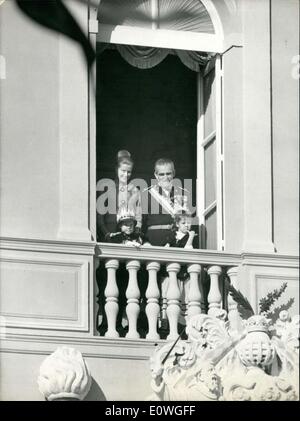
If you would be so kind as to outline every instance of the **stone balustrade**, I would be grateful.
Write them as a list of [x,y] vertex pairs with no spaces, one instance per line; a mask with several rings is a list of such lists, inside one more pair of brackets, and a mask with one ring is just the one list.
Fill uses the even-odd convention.
[[[98,287],[104,291],[102,299],[107,327],[104,334],[106,338],[116,338],[120,336],[117,324],[120,319],[120,306],[121,294],[120,287],[124,289],[126,302],[124,308],[124,312],[128,325],[124,336],[129,339],[138,339],[142,337],[152,341],[162,338],[160,326],[164,323],[164,327],[167,332],[165,339],[174,341],[180,333],[179,327],[186,324],[192,316],[205,312],[212,316],[217,315],[224,306],[228,311],[228,317],[234,320],[238,309],[230,296],[225,304],[222,299],[224,275],[227,275],[233,285],[237,288],[237,274],[241,256],[233,254],[204,250],[189,250],[172,248],[148,247],[135,248],[127,246],[104,243],[97,243],[97,256],[102,266],[102,271],[97,277]],[[143,337],[139,330],[139,316],[143,310],[147,323],[147,331]],[[123,271],[121,275],[117,275],[121,266]],[[126,272],[126,279],[119,279],[123,277]],[[142,309],[141,300],[145,303]]]

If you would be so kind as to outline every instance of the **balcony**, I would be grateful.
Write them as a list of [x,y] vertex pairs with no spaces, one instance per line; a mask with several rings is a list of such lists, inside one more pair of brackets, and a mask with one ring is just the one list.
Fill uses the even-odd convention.
[[[180,333],[191,314],[207,313],[220,316],[220,308],[227,308],[230,327],[237,318],[237,305],[223,294],[223,282],[226,274],[232,282],[246,296],[257,313],[259,298],[288,281],[289,286],[283,301],[295,298],[295,304],[291,311],[291,316],[298,314],[299,268],[299,257],[274,253],[257,253],[241,252],[236,254],[207,250],[191,250],[155,247],[136,249],[127,246],[104,243],[66,241],[1,237],[0,241],[1,279],[1,330],[0,334],[3,374],[8,380],[4,397],[9,400],[37,400],[42,399],[36,387],[36,379],[25,388],[15,388],[15,379],[21,376],[28,379],[28,373],[37,372],[43,358],[62,346],[74,348],[80,352],[89,365],[95,382],[92,393],[99,395],[99,387],[108,400],[142,400],[151,393],[150,385],[151,379],[149,360],[157,348]],[[95,257],[109,280],[99,279],[103,294],[103,309],[108,319],[107,327],[100,334],[95,328],[96,314],[98,307],[95,302],[98,293],[94,270]],[[123,305],[127,325],[123,332],[118,331],[116,314],[120,313],[120,304]],[[117,268],[123,267],[126,278],[123,292],[118,289]],[[185,266],[189,279],[189,287],[184,289],[179,267]],[[161,275],[168,279],[169,286],[162,298]],[[142,314],[144,323],[144,330],[139,326]],[[132,367],[136,375],[132,383]],[[126,302],[121,303],[122,294]]]
[[[100,314],[98,325],[105,320],[104,328],[99,333],[107,338],[117,338],[121,336],[130,339],[144,339],[154,341],[161,339],[175,340],[182,331],[187,321],[191,316],[201,313],[206,313],[213,316],[219,314],[221,309],[225,309],[232,314],[236,311],[236,305],[229,296],[227,299],[224,289],[224,280],[227,275],[232,284],[236,286],[238,269],[241,259],[240,255],[223,252],[207,250],[152,247],[143,247],[139,249],[128,246],[105,243],[98,243],[96,249],[96,257],[99,261],[100,267],[97,278],[99,293]],[[127,325],[121,334],[117,324],[122,318]],[[141,327],[141,316],[144,316],[144,327]]]

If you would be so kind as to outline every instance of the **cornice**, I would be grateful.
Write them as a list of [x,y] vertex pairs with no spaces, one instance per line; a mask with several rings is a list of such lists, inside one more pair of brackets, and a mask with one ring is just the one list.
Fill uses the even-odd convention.
[[66,346],[73,347],[79,350],[84,357],[116,359],[148,360],[153,353],[156,346],[166,344],[165,340],[152,341],[144,339],[132,340],[125,338],[120,338],[116,339],[101,337],[77,337],[77,338],[57,336],[29,335],[7,333],[0,336],[0,352],[7,353],[46,355],[51,353],[59,346]]
[[274,253],[254,253],[250,252],[232,253],[221,251],[198,249],[188,249],[153,247],[155,246],[147,247],[143,246],[139,249],[128,246],[110,243],[83,242],[58,240],[36,239],[0,237],[0,250],[7,250],[24,251],[44,253],[53,253],[96,256],[101,259],[119,259],[124,261],[133,260],[138,260],[146,262],[153,262],[151,261],[166,263],[179,262],[183,264],[193,264],[229,266],[239,266],[239,265],[284,267],[293,268],[299,268],[299,256],[293,255],[286,255]]
[[27,251],[36,252],[55,253],[66,254],[95,255],[95,250],[96,242],[92,241],[88,242],[78,242],[70,241],[54,240],[38,239],[16,238],[0,237],[0,249],[5,250]]
[[266,253],[267,254],[257,253],[252,253],[242,252],[241,255],[242,265],[263,266],[280,267],[295,268],[299,268],[299,256],[291,255],[285,255],[273,253],[272,254]]

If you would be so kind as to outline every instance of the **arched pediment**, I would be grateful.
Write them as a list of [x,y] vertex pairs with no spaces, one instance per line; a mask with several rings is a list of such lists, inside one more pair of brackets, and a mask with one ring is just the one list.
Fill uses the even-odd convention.
[[215,30],[214,25],[209,13],[205,7],[202,1],[198,0],[101,0],[98,11],[98,19],[100,24],[117,25],[121,25],[152,29],[160,29],[214,34]]
[[103,43],[134,45],[161,48],[165,48],[216,53],[222,51],[224,37],[222,24],[213,0],[100,0],[97,17],[99,24],[99,30],[96,41]]

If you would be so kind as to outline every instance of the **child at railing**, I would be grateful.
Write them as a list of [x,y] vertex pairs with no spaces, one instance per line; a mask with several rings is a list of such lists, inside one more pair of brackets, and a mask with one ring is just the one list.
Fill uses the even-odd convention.
[[191,228],[191,215],[186,211],[182,211],[175,214],[174,218],[174,222],[171,234],[168,237],[166,247],[175,247],[191,249],[193,248],[193,241],[196,235],[194,231],[190,230]]
[[143,244],[143,240],[141,234],[135,231],[135,229],[137,222],[134,212],[125,208],[121,208],[117,216],[117,226],[118,232],[111,234],[110,242],[114,243],[121,244],[137,247],[139,247]]
[[[112,243],[125,245],[139,248],[143,243],[142,235],[135,230],[137,224],[137,220],[133,210],[121,207],[117,215],[117,232],[111,233],[109,241]],[[126,312],[126,303],[127,305],[126,291],[128,283],[128,272],[124,262],[120,262],[119,268],[116,273],[116,280],[119,293],[118,300],[119,310],[116,323],[116,329],[122,337],[126,335],[128,323]],[[106,316],[104,310],[105,302],[104,291],[102,285],[105,285],[107,281],[107,273],[102,271],[101,275],[98,276],[103,278],[101,285],[101,292],[99,292],[99,307],[101,308],[99,311],[99,320],[101,316],[98,329],[102,335],[106,332],[107,326]],[[140,306],[142,307],[142,297]]]
[[[174,217],[174,221],[171,233],[168,237],[166,247],[175,247],[189,249],[193,249],[193,241],[196,235],[194,231],[191,230],[191,222],[192,218],[187,208],[186,210],[181,210],[176,213]],[[186,265],[181,265],[181,268],[176,278],[180,281],[179,285],[181,293],[181,313],[179,319],[179,324],[186,325],[185,318],[187,309],[186,298],[189,290],[190,280]],[[167,274],[162,281],[162,300],[163,304],[162,313],[162,319],[166,318],[166,297],[169,284],[169,278]]]

